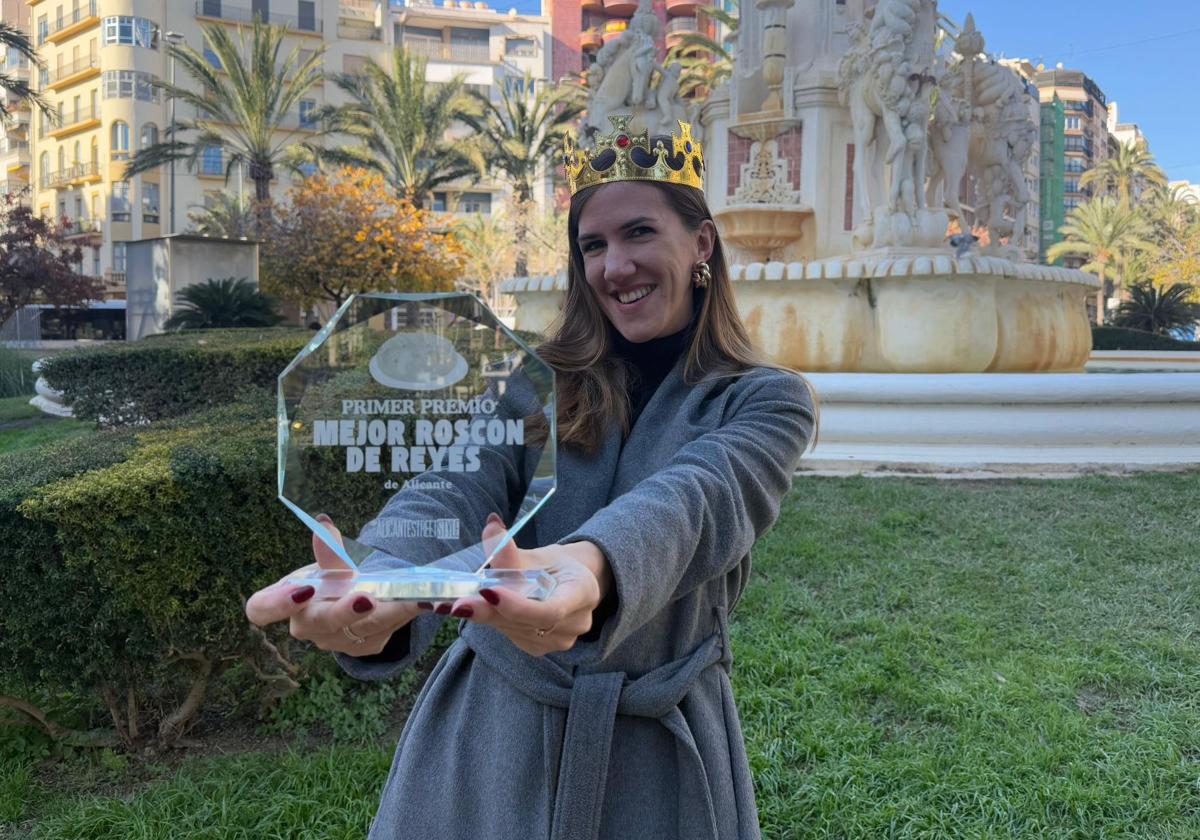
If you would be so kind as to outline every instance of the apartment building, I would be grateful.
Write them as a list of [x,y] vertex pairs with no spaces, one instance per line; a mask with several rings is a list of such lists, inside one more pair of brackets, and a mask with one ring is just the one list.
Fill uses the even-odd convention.
[[[1098,85],[1082,71],[1060,68],[1042,70],[1035,75],[1042,110],[1041,133],[1041,217],[1040,256],[1044,262],[1046,249],[1063,238],[1059,231],[1070,211],[1091,197],[1093,189],[1080,186],[1080,176],[1109,156],[1107,99]],[[1078,268],[1084,260],[1066,257],[1063,262],[1067,267]]]
[[[568,74],[581,72],[591,66],[599,49],[619,36],[628,26],[629,21],[638,8],[638,0],[549,0],[555,56],[552,79],[557,80]],[[689,33],[703,33],[713,37],[720,37],[713,22],[699,13],[699,8],[720,2],[723,8],[729,8],[728,0],[653,0],[652,8],[663,24],[663,40],[660,46],[662,52],[679,43]]]
[[[22,193],[28,186],[30,178],[30,130],[31,110],[30,105],[3,91],[3,104],[7,117],[6,121],[0,125],[0,168],[3,172],[0,182],[0,193]],[[25,32],[29,31],[29,9],[24,0],[0,0],[0,20]],[[7,76],[29,83],[30,78],[30,62],[17,52],[5,50],[1,59]]]
[[[227,160],[218,146],[204,152],[193,171],[181,163],[126,179],[124,167],[136,151],[158,141],[172,117],[172,106],[151,83],[156,79],[170,79],[177,71],[165,48],[168,41],[186,43],[203,52],[215,66],[218,60],[204,42],[203,26],[247,27],[256,17],[289,27],[284,49],[324,50],[326,72],[351,72],[386,49],[384,4],[378,0],[43,0],[27,0],[27,23],[44,64],[31,83],[60,111],[57,121],[35,113],[29,132],[30,205],[44,216],[66,218],[86,249],[82,272],[103,278],[107,297],[123,297],[127,242],[184,231],[189,210],[205,205],[206,197],[228,188],[253,193],[248,179],[235,172],[227,179]],[[340,102],[340,92],[329,82],[317,85],[282,130],[279,141],[302,138],[313,131],[311,114],[323,104]],[[273,188],[283,193],[291,182],[282,173]],[[176,81],[187,82],[180,70]]]
[[[393,43],[427,60],[427,80],[432,83],[444,82],[458,75],[465,77],[468,88],[493,97],[503,88],[523,90],[527,74],[535,90],[550,82],[552,68],[551,19],[543,15],[524,15],[501,11],[479,0],[443,0],[438,4],[410,1],[406,5],[392,4],[389,39]],[[489,214],[500,208],[511,191],[500,174],[456,181],[433,193],[430,206],[434,211]],[[552,173],[547,170],[536,191],[538,202],[545,202],[552,194]]]

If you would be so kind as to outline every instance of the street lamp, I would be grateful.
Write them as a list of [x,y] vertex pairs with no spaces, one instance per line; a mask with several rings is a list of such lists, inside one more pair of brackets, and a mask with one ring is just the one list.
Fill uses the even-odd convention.
[[[176,164],[173,156],[169,164],[169,189],[170,193],[169,208],[169,234],[175,234],[176,216],[175,210],[176,202]],[[169,134],[174,140],[176,103],[172,94],[169,104]],[[184,35],[174,31],[166,31],[165,35],[166,39],[173,47],[184,42]],[[174,54],[169,51],[169,81],[171,86],[175,87],[176,77],[175,72],[176,62]]]

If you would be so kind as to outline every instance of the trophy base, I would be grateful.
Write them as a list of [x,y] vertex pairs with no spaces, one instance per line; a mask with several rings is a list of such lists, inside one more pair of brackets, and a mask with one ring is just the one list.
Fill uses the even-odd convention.
[[299,571],[287,580],[289,584],[314,586],[316,600],[336,600],[351,592],[361,592],[381,601],[450,601],[477,594],[481,588],[503,588],[534,600],[546,600],[556,586],[555,578],[544,570],[500,569],[485,568],[476,574],[437,567],[409,567],[376,571],[362,571],[335,569],[323,569],[313,566]]

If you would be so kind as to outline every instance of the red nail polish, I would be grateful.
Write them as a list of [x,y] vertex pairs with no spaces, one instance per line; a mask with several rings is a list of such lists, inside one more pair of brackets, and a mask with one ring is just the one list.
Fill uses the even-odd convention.
[[305,586],[292,593],[291,598],[296,603],[302,603],[312,598],[315,593],[315,588],[312,586]]
[[446,615],[450,614],[451,609],[451,605],[447,603],[441,603],[435,608],[435,612],[440,615]]
[[500,598],[497,592],[491,589],[484,588],[479,590],[479,595],[485,599],[490,604],[494,606],[499,605]]
[[426,610],[433,610],[433,603],[425,601],[421,601],[416,604],[419,609]]
[[493,512],[488,515],[487,520],[487,524],[496,524],[503,525],[503,520],[498,514]]
[[360,596],[352,603],[353,610],[357,613],[364,613],[370,611],[373,607],[373,605],[369,598],[365,596]]
[[452,612],[453,616],[466,619],[473,616],[473,609],[465,605],[459,607]]

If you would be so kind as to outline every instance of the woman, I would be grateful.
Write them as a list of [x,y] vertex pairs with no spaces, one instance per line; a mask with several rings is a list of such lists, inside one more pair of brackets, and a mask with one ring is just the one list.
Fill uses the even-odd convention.
[[[597,153],[572,152],[567,162],[572,191],[568,288],[559,325],[538,354],[557,371],[559,427],[558,488],[535,519],[534,548],[505,547],[496,566],[553,568],[558,584],[553,596],[541,603],[496,590],[444,604],[379,603],[362,594],[327,603],[310,603],[311,590],[279,584],[253,596],[246,611],[258,625],[288,618],[294,635],[334,651],[347,672],[364,679],[384,679],[407,667],[426,649],[444,615],[461,617],[460,636],[430,675],[401,737],[370,838],[431,837],[580,840],[595,838],[757,838],[759,834],[751,778],[730,686],[727,617],[749,578],[749,548],[776,519],[781,498],[815,425],[814,407],[802,377],[760,364],[736,313],[721,242],[700,190],[700,146],[669,137],[664,148],[633,143],[618,129],[598,142]],[[503,522],[494,514],[479,524],[486,538],[501,533]],[[339,565],[326,548],[316,544],[318,561]]]

